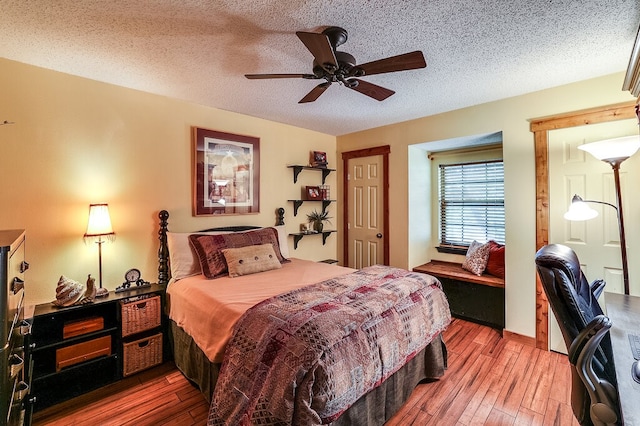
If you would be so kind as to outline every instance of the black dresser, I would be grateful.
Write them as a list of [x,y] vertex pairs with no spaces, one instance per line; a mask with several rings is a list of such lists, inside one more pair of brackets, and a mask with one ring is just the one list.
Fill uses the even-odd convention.
[[28,268],[28,264],[25,260],[25,230],[7,230],[0,232],[0,339],[1,346],[0,351],[0,424],[15,425],[27,425],[31,424],[30,377],[31,361],[29,345],[31,325],[24,319],[24,302],[25,288],[24,273]]

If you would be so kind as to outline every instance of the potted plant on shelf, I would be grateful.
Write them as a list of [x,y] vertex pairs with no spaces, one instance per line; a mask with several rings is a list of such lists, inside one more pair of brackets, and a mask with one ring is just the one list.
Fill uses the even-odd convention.
[[328,216],[328,211],[324,210],[320,212],[315,210],[307,215],[309,222],[313,224],[313,229],[318,232],[323,232],[324,222],[332,223],[328,220],[332,218]]

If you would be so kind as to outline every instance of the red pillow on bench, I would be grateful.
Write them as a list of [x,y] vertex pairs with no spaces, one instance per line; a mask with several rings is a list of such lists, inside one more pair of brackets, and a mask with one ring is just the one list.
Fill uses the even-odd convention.
[[485,271],[490,274],[503,279],[505,278],[505,246],[496,242],[492,240],[493,241],[489,241],[489,256],[487,264]]

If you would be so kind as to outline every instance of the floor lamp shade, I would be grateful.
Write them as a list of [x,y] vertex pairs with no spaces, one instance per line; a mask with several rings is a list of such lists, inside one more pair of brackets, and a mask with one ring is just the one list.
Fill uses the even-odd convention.
[[564,215],[564,219],[571,221],[584,221],[592,219],[598,216],[598,212],[590,207],[587,203],[592,201],[583,201],[583,199],[577,195],[574,195],[573,199],[568,211]]
[[623,160],[628,158],[637,152],[640,147],[640,136],[636,135],[599,141],[578,146],[578,149],[588,152],[597,159],[608,162],[615,160]]

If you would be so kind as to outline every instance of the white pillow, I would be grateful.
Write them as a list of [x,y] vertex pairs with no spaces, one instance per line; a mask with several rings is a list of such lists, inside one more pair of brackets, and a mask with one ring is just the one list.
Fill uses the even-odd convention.
[[290,257],[288,242],[288,235],[285,228],[285,225],[272,226],[277,230],[279,246],[280,246],[280,251],[283,258],[287,259],[291,258]]
[[189,242],[188,236],[194,234],[217,235],[231,233],[228,231],[215,231],[211,232],[201,232],[181,233],[167,232],[167,244],[169,252],[169,259],[172,279],[177,280],[191,276],[197,275],[202,273],[201,265],[196,253]]

